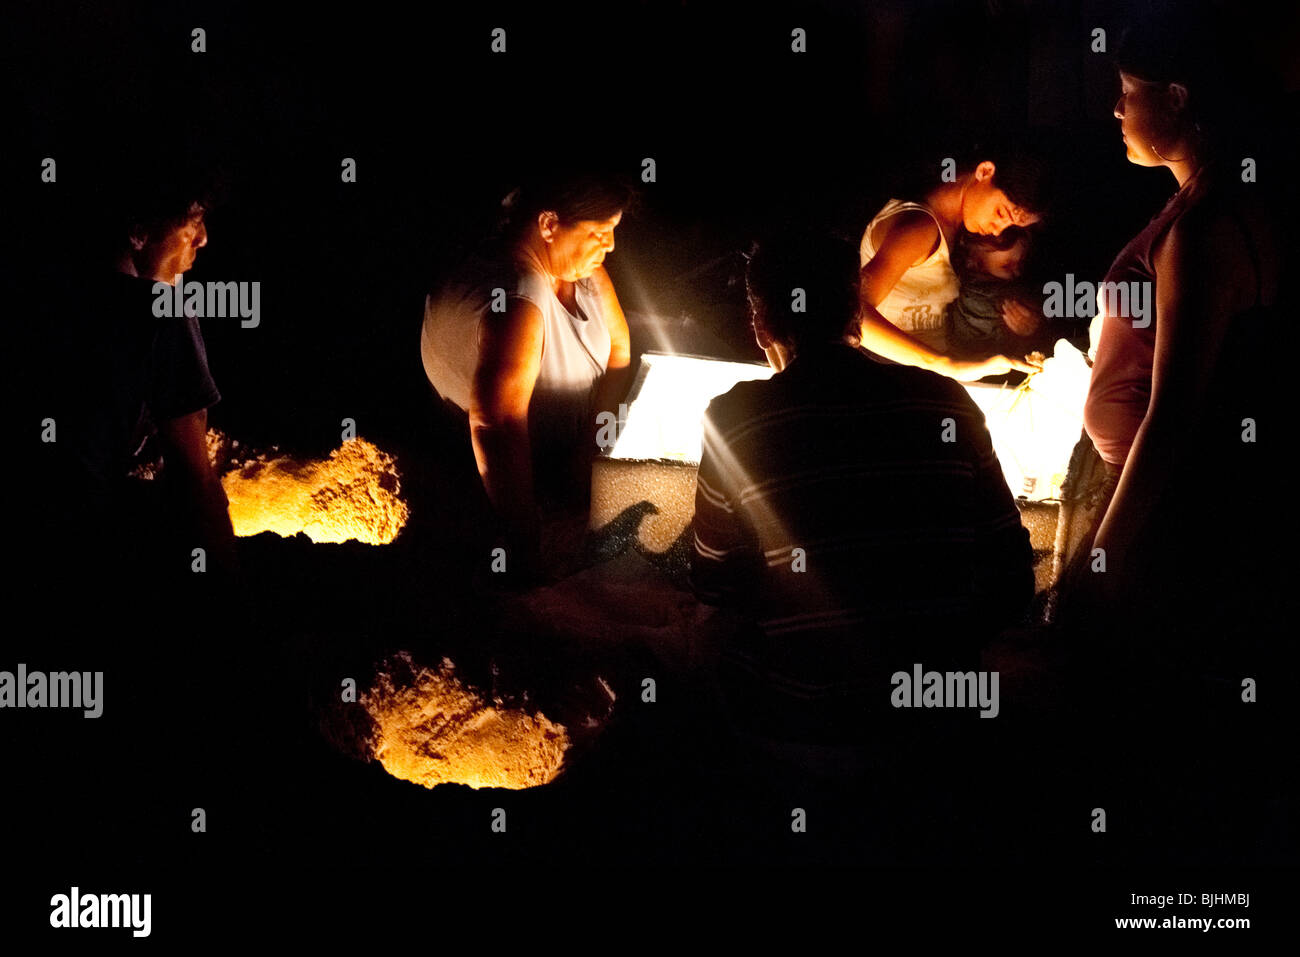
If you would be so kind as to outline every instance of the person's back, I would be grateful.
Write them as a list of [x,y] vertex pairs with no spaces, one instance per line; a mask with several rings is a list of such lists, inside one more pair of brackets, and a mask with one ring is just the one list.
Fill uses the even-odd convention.
[[888,708],[890,674],[916,665],[974,667],[981,644],[998,628],[1015,620],[1033,595],[1032,551],[998,463],[982,415],[960,385],[944,377],[906,366],[883,366],[843,341],[811,341],[799,346],[796,355],[769,380],[742,383],[709,404],[697,489],[695,587],[702,600],[738,609],[754,626],[724,649],[724,679],[755,732],[769,737],[814,741],[850,740],[865,732],[863,710]]

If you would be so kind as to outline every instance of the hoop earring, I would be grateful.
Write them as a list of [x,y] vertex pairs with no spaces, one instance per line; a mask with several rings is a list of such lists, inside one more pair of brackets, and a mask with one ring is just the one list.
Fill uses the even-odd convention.
[[1148,148],[1150,149],[1161,159],[1166,162],[1182,162],[1186,160],[1186,157],[1182,158],[1169,158],[1164,156],[1154,145],[1155,144],[1148,142]]
[[[1165,157],[1152,142],[1148,142],[1148,148],[1152,150],[1160,159],[1166,162],[1185,162],[1189,157],[1177,158]],[[1196,139],[1201,139],[1203,135],[1199,120],[1193,122],[1191,133]]]

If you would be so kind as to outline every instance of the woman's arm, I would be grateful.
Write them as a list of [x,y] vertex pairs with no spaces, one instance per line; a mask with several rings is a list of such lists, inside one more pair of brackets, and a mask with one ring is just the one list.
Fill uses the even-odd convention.
[[1177,222],[1156,251],[1156,336],[1151,395],[1146,416],[1137,433],[1114,496],[1101,525],[1094,547],[1106,549],[1108,566],[1120,570],[1120,576],[1101,576],[1103,591],[1116,596],[1118,586],[1132,587],[1135,569],[1124,569],[1124,554],[1146,540],[1147,520],[1161,493],[1182,468],[1192,468],[1207,385],[1215,371],[1231,316],[1249,306],[1254,287],[1240,278],[1254,276],[1254,268],[1242,249],[1241,233],[1229,217],[1192,211]]
[[[619,403],[624,399],[631,384],[632,372],[630,364],[631,353],[629,328],[611,280],[604,267],[600,265],[589,279],[600,298],[603,318],[610,335],[611,343],[606,371],[598,387],[594,402],[594,414],[607,411],[617,416]],[[596,424],[593,418],[593,431]]]
[[909,211],[894,217],[880,243],[876,256],[862,268],[860,276],[860,312],[862,345],[870,351],[899,363],[923,368],[957,379],[969,381],[1014,370],[1029,372],[1039,371],[1037,367],[1017,359],[997,355],[975,363],[955,360],[935,352],[887,320],[876,308],[890,292],[908,269],[929,257],[939,237],[938,227],[929,215],[920,211]]
[[485,491],[506,527],[511,546],[522,551],[516,558],[515,567],[525,571],[536,568],[539,555],[539,525],[533,486],[531,449],[528,431],[528,410],[540,367],[544,333],[543,319],[539,309],[527,301],[514,299],[501,317],[487,315],[481,325],[478,362],[473,380],[469,417],[473,448]]

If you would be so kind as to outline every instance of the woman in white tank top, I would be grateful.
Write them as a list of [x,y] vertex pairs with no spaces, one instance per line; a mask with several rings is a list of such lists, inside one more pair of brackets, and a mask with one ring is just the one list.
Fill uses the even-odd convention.
[[[994,181],[998,166],[988,159],[950,183],[941,183],[920,202],[890,201],[869,223],[861,240],[861,345],[867,350],[895,362],[922,367],[966,382],[1014,370],[1034,372],[1038,368],[1019,358],[996,355],[980,361],[960,361],[947,356],[945,308],[959,293],[958,281],[951,265],[950,247],[960,227],[977,234],[998,234],[1010,225],[1028,226],[1040,218],[1024,199],[1017,203]],[[1014,157],[1006,164],[1014,174],[1020,172]],[[1018,185],[1022,176],[1002,176]]]
[[539,500],[552,508],[585,507],[598,410],[616,408],[630,384],[630,340],[627,324],[612,283],[602,264],[614,247],[614,233],[631,192],[616,180],[579,176],[526,188],[512,195],[508,262],[466,270],[458,282],[427,298],[420,348],[427,376],[439,394],[468,412],[471,442],[485,491],[506,528],[511,570],[529,574],[540,565]]

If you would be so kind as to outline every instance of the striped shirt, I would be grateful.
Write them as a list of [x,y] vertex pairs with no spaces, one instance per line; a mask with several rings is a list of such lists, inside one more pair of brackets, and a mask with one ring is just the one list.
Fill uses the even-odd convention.
[[787,368],[767,381],[744,382],[711,402],[706,413],[703,453],[697,481],[693,583],[701,600],[738,609],[755,626],[723,650],[726,667],[748,677],[750,695],[800,702],[829,715],[823,704],[869,696],[877,705],[887,700],[892,671],[968,660],[991,633],[1019,616],[1033,594],[1032,551],[996,457],[981,413],[958,382],[908,366],[881,364],[845,344],[807,346]]

